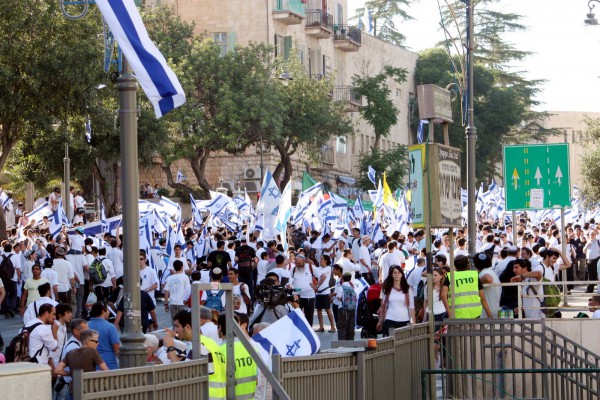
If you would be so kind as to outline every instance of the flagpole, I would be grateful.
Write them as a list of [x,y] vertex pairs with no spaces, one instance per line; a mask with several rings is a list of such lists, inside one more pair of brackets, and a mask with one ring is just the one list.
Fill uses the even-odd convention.
[[121,190],[123,202],[122,206],[123,248],[124,276],[124,330],[121,336],[120,367],[127,368],[145,365],[145,355],[146,349],[144,345],[145,338],[141,331],[141,296],[139,286],[139,228],[138,193],[139,176],[138,167],[137,106],[136,98],[137,82],[130,65],[124,56],[122,72],[118,80],[121,160]]

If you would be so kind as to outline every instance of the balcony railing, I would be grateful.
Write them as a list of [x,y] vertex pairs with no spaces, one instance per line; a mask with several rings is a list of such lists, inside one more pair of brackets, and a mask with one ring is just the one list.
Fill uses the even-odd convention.
[[334,28],[334,40],[348,40],[354,43],[354,44],[361,45],[361,32],[358,28],[346,25],[336,25]]
[[293,13],[302,17],[306,17],[305,4],[300,0],[273,0],[273,7],[272,12],[289,12]]
[[306,13],[306,27],[320,26],[321,28],[333,32],[333,16],[321,10],[307,10]]
[[362,106],[362,96],[356,93],[351,86],[335,86],[333,89],[333,100],[343,102],[346,106],[356,110],[354,111],[358,111],[358,108]]

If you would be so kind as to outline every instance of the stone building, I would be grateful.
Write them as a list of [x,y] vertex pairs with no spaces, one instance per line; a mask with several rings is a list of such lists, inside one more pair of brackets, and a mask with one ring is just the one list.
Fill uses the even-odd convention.
[[[358,174],[358,159],[364,154],[376,140],[372,129],[357,113],[363,99],[354,97],[351,91],[352,75],[377,74],[384,65],[407,68],[409,77],[403,85],[388,81],[395,104],[399,110],[398,123],[393,127],[390,135],[382,140],[381,149],[386,150],[399,145],[412,145],[410,121],[419,117],[411,114],[415,104],[413,76],[418,54],[377,39],[353,27],[348,20],[347,0],[154,0],[154,5],[170,6],[183,20],[195,22],[196,32],[212,36],[225,52],[237,45],[243,46],[251,42],[263,42],[275,46],[277,55],[287,55],[294,46],[308,75],[317,80],[324,75],[334,75],[333,99],[346,102],[345,107],[355,125],[355,137],[335,139],[323,147],[316,163],[298,154],[293,161],[294,169],[292,178],[295,189],[300,189],[303,172],[307,171],[318,180],[326,182],[340,194],[351,197],[355,194],[354,181]],[[211,185],[218,186],[220,181],[226,188],[245,187],[250,193],[260,189],[261,163],[261,148],[250,148],[242,158],[217,153],[207,167],[207,179]],[[161,160],[156,157],[154,166],[140,169],[140,181],[167,187],[166,178],[160,167]],[[262,151],[264,168],[273,171],[278,161],[278,155],[265,145]],[[172,164],[173,175],[179,169],[191,179],[195,179],[191,169],[185,160]]]

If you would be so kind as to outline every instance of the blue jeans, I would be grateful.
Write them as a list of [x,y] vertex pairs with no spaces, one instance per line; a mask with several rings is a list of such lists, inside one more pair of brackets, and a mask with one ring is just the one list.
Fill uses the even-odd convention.
[[386,319],[383,324],[383,335],[384,337],[389,336],[390,332],[389,333],[390,328],[392,331],[398,328],[405,327],[407,326],[409,321],[404,321],[402,322],[390,320]]

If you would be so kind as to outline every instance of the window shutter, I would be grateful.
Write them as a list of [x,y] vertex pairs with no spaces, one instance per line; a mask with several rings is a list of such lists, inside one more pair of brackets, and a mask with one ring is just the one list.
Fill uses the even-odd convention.
[[232,51],[235,49],[236,41],[236,32],[229,32],[227,35],[227,46],[228,52],[231,51]]
[[284,39],[284,50],[283,55],[285,60],[289,59],[290,52],[292,47],[292,37],[290,36],[285,36]]

